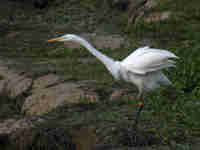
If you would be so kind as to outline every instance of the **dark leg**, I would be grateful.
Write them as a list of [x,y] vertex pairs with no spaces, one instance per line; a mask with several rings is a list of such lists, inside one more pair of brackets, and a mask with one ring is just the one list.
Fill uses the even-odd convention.
[[138,139],[139,137],[137,127],[140,116],[140,114],[143,109],[143,103],[138,103],[137,111],[135,121],[133,128],[133,134],[134,134],[132,143],[133,145],[137,145],[140,140]]
[[[134,146],[136,146],[140,144],[141,143],[140,134],[138,130],[138,125],[137,127],[140,117],[141,111],[143,110],[144,104],[141,102],[139,102],[137,108],[136,116],[135,121],[132,127],[132,131],[131,144]],[[144,101],[144,98],[142,92],[140,91],[137,97],[137,100]]]
[[137,130],[137,126],[140,116],[141,111],[143,110],[144,104],[142,103],[144,101],[144,94],[142,92],[142,88],[139,88],[139,94],[137,95],[137,99],[141,101],[143,101],[141,102],[139,102],[137,107],[137,111],[135,121],[135,125],[134,123],[135,127],[135,130]]
[[135,124],[135,128],[137,128],[137,125],[139,120],[140,114],[143,109],[143,107],[144,107],[142,103],[140,103],[139,102],[138,106],[137,110],[138,108],[136,115]]
[[136,146],[140,143],[140,139],[139,132],[137,127],[139,120],[141,111],[143,110],[143,103],[138,103],[136,116],[135,120],[135,124],[134,122],[131,134],[131,144],[132,146]]

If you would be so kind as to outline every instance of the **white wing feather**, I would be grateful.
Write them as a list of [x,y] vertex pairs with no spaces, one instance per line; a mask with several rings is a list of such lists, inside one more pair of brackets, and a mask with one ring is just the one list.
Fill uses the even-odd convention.
[[142,47],[144,48],[139,48],[123,60],[122,59],[121,65],[131,72],[139,74],[146,74],[147,72],[151,72],[159,70],[165,68],[171,67],[175,67],[175,61],[169,59],[172,58],[178,58],[176,55],[166,50],[155,49],[147,47]]

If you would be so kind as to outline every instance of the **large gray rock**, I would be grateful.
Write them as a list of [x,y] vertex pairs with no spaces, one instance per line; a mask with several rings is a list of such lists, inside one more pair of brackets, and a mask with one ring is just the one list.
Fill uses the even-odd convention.
[[157,0],[133,0],[135,1],[130,1],[129,12],[129,14],[128,25],[132,24],[136,24],[141,20],[143,20],[143,18],[146,14],[147,11],[149,15],[150,14],[151,14],[150,10],[158,6],[158,4],[159,4]]
[[17,76],[15,79],[11,79],[10,82],[7,83],[6,92],[7,90],[8,95],[10,98],[14,98],[22,94],[30,88],[32,84],[32,79],[24,77],[25,76]]
[[5,120],[2,122],[0,122],[0,136],[3,135],[7,135],[5,134],[9,135],[13,134],[18,131],[21,130],[29,129],[33,127],[34,127],[33,121],[34,122],[40,122],[40,123],[44,121],[44,120],[38,117],[37,118],[35,117],[30,118],[30,117],[28,118],[24,118],[19,120],[13,119],[9,119]]
[[44,122],[45,120],[41,118],[37,117],[25,117],[27,118],[19,119],[20,120],[14,119],[9,119],[5,120],[2,122],[0,122],[0,143],[1,149],[21,149],[19,150],[27,149],[31,146],[33,141],[35,137],[35,134],[32,129],[36,127],[36,124],[39,124]]
[[149,9],[155,8],[158,4],[158,1],[156,0],[149,0],[145,3],[145,7]]
[[6,94],[8,97],[13,98],[13,99],[22,94],[30,88],[32,84],[32,79],[27,77],[23,75],[20,75],[20,73],[14,72],[9,70],[7,66],[0,66],[0,74],[1,78],[0,83],[0,93],[2,94]]
[[61,106],[65,104],[74,103],[78,103],[82,100],[88,99],[91,102],[97,101],[98,100],[98,96],[95,92],[91,93],[93,94],[85,92],[83,89],[81,89],[79,84],[71,83],[63,83],[47,88],[39,90],[38,92],[38,90],[28,97],[27,97],[25,101],[22,109],[25,113],[27,115],[40,115],[51,111],[59,106]]
[[33,81],[32,90],[32,92],[40,92],[40,90],[46,88],[50,86],[52,86],[56,84],[57,84],[62,81],[59,76],[56,75],[52,73],[45,75],[40,77]]

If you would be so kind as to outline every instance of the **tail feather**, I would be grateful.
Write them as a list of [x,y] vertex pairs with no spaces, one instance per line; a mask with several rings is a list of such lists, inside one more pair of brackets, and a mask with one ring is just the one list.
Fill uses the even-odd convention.
[[146,91],[150,91],[154,89],[159,88],[161,84],[168,85],[172,84],[170,80],[160,71],[156,71],[158,72],[153,72],[149,73],[149,75],[145,78],[144,82],[146,83],[144,85],[146,86],[144,87]]
[[159,83],[163,84],[161,83],[168,85],[172,84],[171,81],[166,77],[168,76],[166,76],[161,72],[160,71],[160,76]]

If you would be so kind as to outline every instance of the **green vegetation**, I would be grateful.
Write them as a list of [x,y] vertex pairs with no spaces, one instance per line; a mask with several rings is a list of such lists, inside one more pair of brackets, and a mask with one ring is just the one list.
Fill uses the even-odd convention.
[[[160,1],[159,7],[151,10],[155,12],[160,11],[172,11],[173,15],[171,20],[146,24],[141,21],[136,25],[132,25],[126,30],[127,16],[126,12],[121,12],[117,9],[112,9],[105,3],[101,3],[97,0],[92,0],[72,1],[56,0],[52,5],[44,10],[37,10],[31,11],[20,8],[15,10],[16,18],[20,23],[8,26],[9,30],[1,34],[0,45],[0,56],[9,57],[26,63],[25,66],[22,62],[18,67],[27,71],[32,71],[35,76],[38,76],[45,72],[53,71],[63,76],[67,80],[99,80],[99,87],[96,87],[101,94],[101,101],[95,104],[82,103],[78,105],[66,106],[57,109],[48,114],[60,122],[60,126],[81,124],[96,127],[98,136],[104,139],[104,143],[116,145],[128,146],[129,137],[126,142],[122,142],[128,130],[134,122],[137,101],[131,100],[130,101],[124,100],[108,102],[108,95],[110,88],[117,87],[112,78],[101,63],[97,61],[87,64],[80,61],[81,58],[93,59],[93,56],[87,52],[84,48],[76,49],[71,49],[63,48],[63,43],[48,44],[45,40],[67,33],[93,32],[98,31],[105,33],[117,33],[128,36],[131,43],[131,49],[126,48],[114,50],[106,49],[100,50],[107,55],[120,60],[132,52],[132,50],[140,46],[139,41],[146,39],[152,40],[152,47],[167,49],[177,54],[180,58],[177,64],[177,68],[165,71],[173,83],[172,87],[165,87],[152,93],[146,97],[145,111],[141,113],[141,121],[139,124],[139,131],[142,136],[150,137],[148,145],[152,147],[157,147],[157,145],[168,145],[171,149],[191,150],[199,143],[200,133],[200,56],[199,52],[200,50],[200,0],[166,0]],[[0,113],[3,118],[8,118],[8,115],[12,116],[16,113],[21,114],[15,107],[12,111],[10,105],[14,103],[10,101],[1,101],[1,108],[6,107]],[[47,64],[53,66],[53,70],[45,67],[38,71],[31,70],[32,67],[42,66]],[[16,33],[13,38],[7,35],[11,33]],[[7,111],[12,113],[7,113],[3,116]],[[42,64],[37,62],[45,62]],[[8,110],[5,110],[7,106]]]

